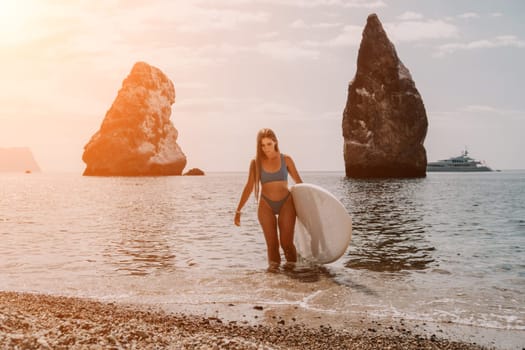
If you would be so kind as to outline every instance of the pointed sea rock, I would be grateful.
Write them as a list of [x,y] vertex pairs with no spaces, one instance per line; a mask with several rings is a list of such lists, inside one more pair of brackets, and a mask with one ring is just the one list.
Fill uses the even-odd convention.
[[422,99],[408,70],[398,57],[394,46],[387,36],[377,15],[371,14],[368,18],[363,33],[357,61],[357,69],[354,79],[349,83],[347,103],[343,115],[344,156],[346,176],[353,178],[383,178],[406,177],[426,177],[426,152],[423,145],[427,131],[428,123],[425,109]]
[[87,165],[83,175],[106,176],[140,176],[181,175],[182,171],[186,164],[186,158],[177,142],[178,132],[170,120],[171,106],[175,101],[175,90],[172,82],[160,69],[139,61],[133,67],[129,75],[123,82],[122,87],[111,107],[106,114],[99,131],[95,133],[85,147],[82,159]]

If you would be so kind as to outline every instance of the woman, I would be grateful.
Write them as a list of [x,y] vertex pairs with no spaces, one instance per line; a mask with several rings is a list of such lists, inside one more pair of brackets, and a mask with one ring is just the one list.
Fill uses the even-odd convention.
[[[283,249],[287,262],[294,264],[297,260],[297,253],[293,242],[296,213],[287,180],[288,172],[296,183],[303,183],[291,157],[280,153],[277,139],[274,132],[270,129],[261,129],[257,136],[257,143],[256,158],[251,161],[248,178],[236,210],[234,221],[235,225],[240,226],[241,211],[253,190],[258,204],[258,219],[264,233],[267,247],[269,270],[274,270],[281,264],[280,247]],[[259,200],[259,189],[261,200]]]

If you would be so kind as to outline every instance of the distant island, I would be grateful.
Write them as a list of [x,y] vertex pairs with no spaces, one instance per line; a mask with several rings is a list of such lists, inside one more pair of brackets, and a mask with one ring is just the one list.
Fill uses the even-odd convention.
[[183,175],[186,176],[203,176],[206,174],[201,169],[197,168],[191,168],[191,169],[184,173]]
[[33,155],[31,151],[28,147],[17,147],[13,148],[0,148],[0,172],[19,172],[26,173],[41,172],[41,170]]

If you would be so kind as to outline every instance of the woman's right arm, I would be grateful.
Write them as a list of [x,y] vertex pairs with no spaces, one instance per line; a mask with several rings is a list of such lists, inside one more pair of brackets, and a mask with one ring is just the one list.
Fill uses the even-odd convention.
[[239,203],[237,207],[234,219],[235,226],[240,226],[240,221],[241,211],[253,190],[255,181],[255,160],[251,160],[248,178],[240,198]]

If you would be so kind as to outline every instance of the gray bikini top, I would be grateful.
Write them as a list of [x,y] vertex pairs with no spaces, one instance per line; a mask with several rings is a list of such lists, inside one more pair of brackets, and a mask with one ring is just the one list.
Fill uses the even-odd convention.
[[263,168],[261,164],[260,169],[261,169],[260,174],[260,180],[262,184],[264,184],[268,182],[279,181],[287,181],[288,173],[288,172],[285,160],[283,154],[281,154],[281,165],[280,169],[276,172],[266,172]]

